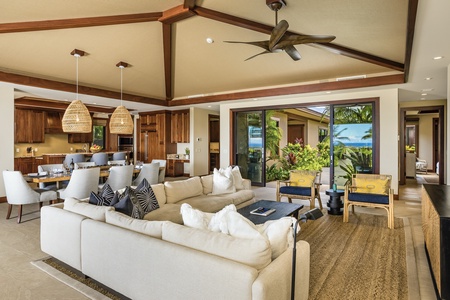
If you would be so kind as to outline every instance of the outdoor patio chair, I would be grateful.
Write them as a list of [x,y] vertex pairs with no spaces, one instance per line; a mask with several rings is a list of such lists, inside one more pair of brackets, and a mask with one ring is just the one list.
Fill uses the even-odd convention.
[[277,201],[281,201],[281,197],[287,197],[289,202],[292,203],[292,199],[302,199],[310,201],[310,209],[315,208],[315,200],[318,199],[320,209],[324,209],[323,208],[319,192],[320,184],[321,171],[292,170],[290,172],[290,176],[289,180],[281,181],[277,181],[276,197]]
[[394,226],[394,218],[393,195],[393,190],[391,187],[392,175],[368,174],[353,174],[351,185],[346,185],[345,189],[344,200],[343,222],[348,222],[349,214],[349,208],[352,207],[352,212],[355,213],[354,206],[359,206],[381,208],[386,209],[388,217],[388,227],[393,230]]

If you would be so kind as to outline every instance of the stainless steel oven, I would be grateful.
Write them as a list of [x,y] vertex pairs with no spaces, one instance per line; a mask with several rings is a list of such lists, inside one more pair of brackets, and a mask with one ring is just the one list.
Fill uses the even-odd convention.
[[134,143],[133,137],[125,136],[118,136],[118,150],[121,151],[133,151],[133,141]]

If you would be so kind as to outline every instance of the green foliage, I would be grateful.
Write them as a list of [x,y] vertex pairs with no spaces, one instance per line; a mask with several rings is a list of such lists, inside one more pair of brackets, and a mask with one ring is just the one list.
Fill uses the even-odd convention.
[[318,149],[307,145],[304,146],[299,143],[292,144],[290,143],[282,149],[282,151],[284,158],[281,159],[281,163],[283,164],[283,168],[289,170],[297,169],[300,170],[316,170],[321,171],[322,167],[320,154]]
[[281,180],[285,180],[289,178],[289,170],[286,170],[277,166],[277,164],[273,164],[273,165],[266,167],[266,180],[268,181]]
[[356,169],[354,168],[353,164],[345,164],[340,166],[340,167],[345,173],[345,175],[340,175],[337,177],[346,179],[346,181],[344,185],[350,184],[352,179],[352,175],[357,173]]
[[277,158],[278,158],[279,145],[279,141],[280,141],[282,136],[282,132],[280,128],[277,126],[277,122],[276,121],[272,119],[272,117],[275,111],[268,110],[267,112],[266,110],[266,128],[265,137],[266,151],[270,152],[270,159]]

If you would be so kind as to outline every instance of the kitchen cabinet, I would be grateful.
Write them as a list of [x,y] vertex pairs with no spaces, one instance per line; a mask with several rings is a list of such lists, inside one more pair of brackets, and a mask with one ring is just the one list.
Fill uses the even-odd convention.
[[[14,159],[14,170],[19,171],[21,171],[24,175],[29,173],[33,173],[37,172],[37,166],[36,161],[34,157],[18,157]],[[38,160],[41,161],[43,160]]]
[[173,111],[171,115],[171,143],[190,143],[190,123],[189,110],[183,110],[181,111]]
[[62,129],[62,121],[63,113],[50,111],[46,111],[48,112],[45,112],[45,117],[44,132],[47,134],[55,134],[64,133]]
[[91,132],[89,133],[69,133],[68,136],[68,143],[92,143],[93,141],[93,133]]
[[176,144],[171,142],[171,113],[168,111],[158,111],[160,112],[144,113],[140,114],[138,125],[139,138],[137,142],[137,146],[138,150],[136,154],[136,159],[147,163],[152,161],[152,159],[166,159],[168,153],[169,154],[176,153]]
[[39,111],[23,109],[15,109],[15,143],[43,143],[45,139],[44,128],[44,111]]
[[167,160],[166,169],[166,176],[172,177],[183,176],[184,174],[184,163],[189,163],[189,160],[183,159],[169,159]]

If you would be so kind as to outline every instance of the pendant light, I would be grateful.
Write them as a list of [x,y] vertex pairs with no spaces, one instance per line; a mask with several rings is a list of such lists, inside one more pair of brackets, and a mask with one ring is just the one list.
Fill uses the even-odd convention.
[[116,108],[111,117],[109,125],[110,133],[117,134],[133,134],[133,121],[129,112],[122,104],[123,88],[123,69],[129,66],[127,62],[119,62],[116,66],[120,68],[121,75],[120,79],[121,89],[121,105]]
[[79,57],[84,56],[85,52],[81,50],[75,49],[70,53],[76,58],[76,100],[72,101],[71,103],[67,108],[62,119],[62,126],[63,132],[74,133],[88,133],[92,131],[92,119],[90,114],[88,110],[84,104],[78,99],[78,61]]

